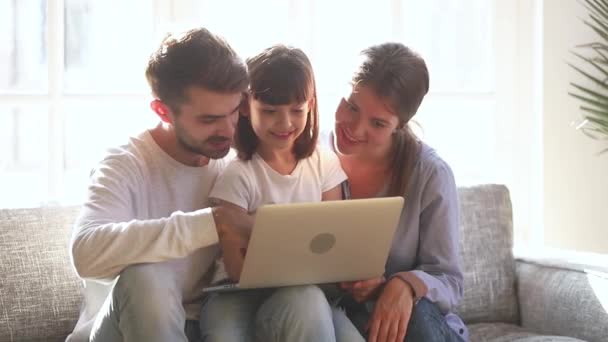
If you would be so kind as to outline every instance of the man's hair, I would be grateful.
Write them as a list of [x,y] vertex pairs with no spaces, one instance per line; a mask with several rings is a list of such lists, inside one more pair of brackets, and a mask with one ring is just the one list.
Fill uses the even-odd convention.
[[245,64],[225,40],[204,28],[196,28],[179,35],[170,34],[164,38],[158,49],[150,56],[146,72],[146,77],[154,96],[171,108],[175,113],[179,113],[179,105],[188,100],[185,94],[186,87],[195,86],[202,87],[211,91],[225,93],[242,92],[246,90],[248,83],[247,69]]
[[[304,131],[296,140],[293,147],[293,152],[297,160],[308,157],[313,153],[316,146],[319,128],[318,123],[318,109],[315,80],[311,63],[305,53],[299,49],[282,45],[276,45],[266,49],[259,54],[247,60],[250,76],[249,97],[270,105],[285,105],[293,103],[301,103],[313,99],[314,103],[307,114],[307,120]],[[260,141],[253,130],[249,117],[240,116],[237,125],[237,132],[235,138],[235,145],[240,159],[247,160],[251,159]]]

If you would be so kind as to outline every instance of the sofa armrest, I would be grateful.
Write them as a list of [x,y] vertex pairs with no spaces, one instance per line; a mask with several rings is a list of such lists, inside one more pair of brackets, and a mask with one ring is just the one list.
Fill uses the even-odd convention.
[[575,265],[552,260],[517,259],[516,268],[521,323],[524,328],[533,332],[551,335],[561,335],[574,337],[589,341],[608,341],[608,272],[592,267],[588,269],[579,263]]

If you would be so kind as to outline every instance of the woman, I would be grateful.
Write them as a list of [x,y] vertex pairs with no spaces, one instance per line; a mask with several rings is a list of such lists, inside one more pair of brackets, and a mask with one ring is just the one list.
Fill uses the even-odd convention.
[[342,305],[353,322],[368,341],[460,341],[468,341],[467,330],[461,319],[451,312],[462,296],[462,275],[459,259],[459,236],[457,192],[452,170],[431,148],[417,139],[408,126],[429,88],[429,76],[424,59],[400,43],[387,43],[368,48],[362,52],[363,60],[352,77],[352,92],[341,101],[337,110],[333,144],[349,180],[343,188],[346,198],[362,198],[392,196],[403,196],[406,200],[387,263],[385,277],[339,284],[343,289],[351,294],[342,301]]

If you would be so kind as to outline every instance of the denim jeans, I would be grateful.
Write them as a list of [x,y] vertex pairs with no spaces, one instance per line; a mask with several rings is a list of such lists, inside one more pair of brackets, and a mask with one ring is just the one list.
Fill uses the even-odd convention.
[[208,297],[202,309],[200,321],[202,342],[226,341],[365,341],[354,326],[346,316],[343,310],[330,306],[323,291],[318,286],[310,285],[270,289],[248,290],[234,292],[213,294]]
[[[405,341],[412,342],[463,342],[463,340],[447,323],[444,316],[436,305],[427,299],[423,298],[413,307],[406,333]],[[364,329],[371,316],[375,302],[357,303],[350,297],[345,297],[340,303],[353,323],[364,336],[368,336]]]
[[199,340],[198,322],[186,321],[186,316],[182,301],[182,290],[171,278],[166,264],[160,263],[156,264],[145,264],[129,266],[122,272],[117,281],[96,319],[89,340],[93,342],[126,341],[174,341],[191,342]]

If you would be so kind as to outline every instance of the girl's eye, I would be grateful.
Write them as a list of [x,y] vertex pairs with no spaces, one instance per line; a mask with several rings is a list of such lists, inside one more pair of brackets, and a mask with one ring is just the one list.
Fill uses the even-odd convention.
[[382,128],[386,126],[385,123],[379,120],[373,120],[372,122],[373,126],[378,128]]
[[270,108],[269,108],[262,109],[262,112],[268,114],[272,114],[276,112],[276,110]]

